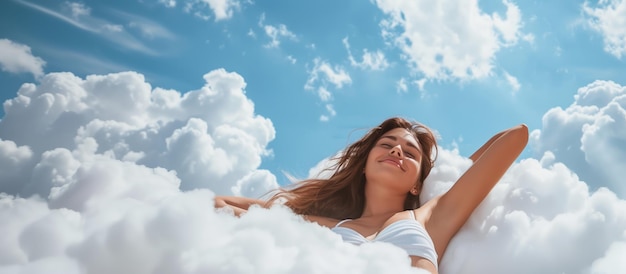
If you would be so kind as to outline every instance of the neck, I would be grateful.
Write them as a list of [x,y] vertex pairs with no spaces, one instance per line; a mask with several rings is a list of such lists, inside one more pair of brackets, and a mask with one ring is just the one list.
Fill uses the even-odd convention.
[[[366,183],[365,190],[365,203],[363,212],[361,217],[373,217],[380,216],[382,217],[391,215],[404,210],[404,203],[406,198],[406,194],[399,194],[396,192],[392,192],[387,188],[378,188],[370,186]],[[376,184],[369,184],[372,185]]]

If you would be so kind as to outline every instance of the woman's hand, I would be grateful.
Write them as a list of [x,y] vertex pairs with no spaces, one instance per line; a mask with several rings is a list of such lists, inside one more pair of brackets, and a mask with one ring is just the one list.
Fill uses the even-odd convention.
[[267,202],[262,200],[243,197],[227,196],[216,196],[214,199],[214,207],[217,209],[223,208],[231,210],[237,217],[247,212],[250,206],[254,205],[258,205],[262,207],[267,207]]

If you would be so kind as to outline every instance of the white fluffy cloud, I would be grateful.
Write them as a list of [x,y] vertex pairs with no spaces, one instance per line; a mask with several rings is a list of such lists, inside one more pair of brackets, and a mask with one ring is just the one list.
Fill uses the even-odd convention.
[[106,200],[107,204],[78,211],[63,208],[49,209],[44,201],[0,196],[0,217],[14,221],[0,223],[0,230],[3,234],[0,250],[0,272],[41,273],[42,270],[57,273],[267,273],[381,273],[389,271],[396,273],[420,273],[409,267],[409,260],[402,250],[387,244],[371,244],[360,248],[342,242],[339,236],[324,228],[304,221],[284,208],[276,207],[269,210],[254,208],[240,219],[227,214],[214,212],[211,193],[208,189],[186,192],[172,192],[160,199],[149,200],[124,198]]
[[602,35],[604,44],[604,50],[618,58],[620,58],[626,54],[626,21],[623,19],[626,18],[626,1],[622,0],[608,0],[604,1],[592,1],[598,3],[591,3],[586,0],[582,8],[585,15],[588,16],[587,23],[592,29],[598,32]]
[[[607,263],[603,263],[619,255],[620,249],[612,246],[624,240],[626,225],[626,201],[620,199],[608,189],[602,188],[592,192],[576,175],[564,165],[545,158],[541,160],[526,159],[514,164],[449,245],[440,267],[443,273],[620,273],[626,270],[614,264],[608,272],[597,272]],[[440,193],[451,186],[452,182],[469,166],[470,162],[453,151],[443,151],[422,197],[427,199],[435,193]]]
[[[205,74],[205,86],[185,93],[153,87],[138,73],[128,72],[79,78],[70,73],[55,73],[44,76],[39,84],[24,84],[16,97],[5,102],[5,115],[0,123],[0,193],[0,255],[1,273],[284,273],[383,273],[420,273],[409,267],[408,256],[400,249],[385,243],[375,243],[358,247],[342,242],[339,236],[326,229],[304,221],[280,206],[269,209],[254,208],[240,219],[213,209],[213,193],[258,196],[277,186],[275,176],[266,170],[259,170],[260,159],[269,152],[267,146],[275,134],[271,121],[254,113],[254,104],[244,95],[245,81],[240,75],[220,69]],[[541,160],[524,159],[512,167],[450,244],[440,267],[442,273],[623,273],[626,269],[622,261],[626,239],[626,202],[606,188],[591,189],[551,151],[545,151]],[[445,191],[471,163],[455,150],[440,149],[440,156],[424,189],[421,199],[426,200]],[[576,105],[592,108],[584,114],[610,113],[615,121],[616,105],[622,101],[623,88],[613,83],[597,82],[580,90],[576,98]],[[610,119],[602,118],[597,130],[589,123],[589,132],[621,128],[604,126]],[[621,135],[602,133],[603,138]],[[314,169],[318,171],[328,162],[323,162]]]
[[0,67],[2,71],[13,73],[31,73],[36,77],[43,76],[43,68],[45,64],[44,60],[31,54],[31,47],[17,43],[7,39],[0,39]]
[[503,1],[506,11],[504,17],[496,13],[490,15],[483,12],[480,8],[477,0],[451,0],[439,1],[435,4],[427,1],[399,1],[377,0],[376,4],[388,17],[381,22],[383,29],[383,36],[402,51],[409,65],[416,71],[428,79],[458,79],[463,80],[467,79],[482,78],[491,75],[495,56],[501,48],[515,45],[521,36],[521,12],[515,4],[507,0]]
[[544,153],[549,152],[553,154],[555,160],[564,163],[575,172],[584,181],[594,188],[605,186],[610,188],[622,197],[626,197],[626,185],[623,178],[623,168],[626,164],[626,151],[623,146],[626,142],[626,87],[610,81],[596,81],[579,89],[572,104],[564,109],[557,107],[550,110],[543,116],[543,125],[541,129],[533,131],[531,135],[531,143],[537,156],[541,157]]
[[[621,262],[626,238],[626,201],[617,197],[613,192],[605,188],[593,191],[562,163],[555,162],[552,154],[548,153],[541,160],[523,159],[513,165],[450,243],[440,265],[440,273],[607,273],[616,274],[626,272],[626,266]],[[420,197],[423,203],[447,191],[471,164],[471,160],[459,155],[459,151],[440,148],[438,158]],[[327,177],[328,173],[319,173],[333,162],[325,158],[309,171],[309,177]]]
[[[84,168],[89,168],[84,155],[99,155],[103,162],[106,158],[154,168],[160,167],[175,173],[181,181],[181,189],[210,188],[219,194],[233,194],[231,188],[241,179],[255,172],[261,162],[261,158],[271,152],[267,148],[268,143],[275,138],[275,132],[271,121],[254,113],[254,104],[244,95],[245,83],[240,75],[220,69],[205,74],[206,85],[199,89],[182,94],[177,91],[151,87],[140,74],[128,72],[105,75],[91,75],[82,80],[70,73],[55,73],[44,76],[39,85],[24,84],[18,92],[18,96],[4,102],[5,116],[0,122],[0,146],[5,153],[0,159],[9,164],[0,166],[0,174],[7,174],[0,190],[12,194],[26,196],[37,194],[47,198],[50,193],[50,187],[67,185],[76,180]],[[271,180],[264,185],[269,187],[277,185],[275,179],[267,176],[255,177]]]
[[5,116],[0,122],[0,240],[0,273],[322,273],[335,272],[380,273],[387,270],[396,273],[420,273],[409,266],[409,259],[401,249],[388,244],[372,244],[360,248],[343,242],[339,236],[317,225],[308,223],[284,208],[276,206],[270,210],[255,208],[240,219],[213,209],[213,193],[259,196],[277,187],[275,176],[270,171],[258,169],[262,157],[268,153],[267,145],[276,135],[271,121],[254,113],[254,104],[244,95],[245,81],[240,75],[220,69],[205,74],[206,84],[199,89],[183,93],[151,87],[140,73],[130,72],[88,76],[83,79],[69,73],[54,73],[44,76],[39,84],[23,84],[16,97],[4,102]]

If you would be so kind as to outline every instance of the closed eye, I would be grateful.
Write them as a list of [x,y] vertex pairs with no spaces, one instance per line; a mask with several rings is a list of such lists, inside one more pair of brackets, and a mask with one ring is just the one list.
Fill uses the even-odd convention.
[[[412,159],[416,159],[415,155],[413,153],[409,152],[408,151],[403,149],[403,154],[407,157]],[[383,143],[379,145],[381,146],[381,147],[389,149],[393,147],[394,145],[387,143]]]
[[[407,144],[408,148],[403,146],[402,145],[402,150],[405,156],[408,158],[416,160],[421,154],[419,147],[409,142],[407,142]],[[389,135],[385,136],[382,136],[380,146],[384,148],[389,149],[393,147],[397,142],[398,141],[398,137]],[[388,140],[394,141],[393,143],[389,143]],[[415,152],[409,152],[409,150],[413,151]]]

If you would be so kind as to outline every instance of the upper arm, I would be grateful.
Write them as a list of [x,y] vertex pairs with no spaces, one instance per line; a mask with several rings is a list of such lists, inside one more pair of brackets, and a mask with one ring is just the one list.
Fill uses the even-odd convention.
[[528,128],[524,125],[519,125],[504,132],[486,147],[482,147],[480,155],[476,158],[474,163],[456,182],[447,193],[443,194],[433,207],[430,222],[430,226],[437,226],[432,230],[438,240],[447,243],[450,239],[466,221],[474,210],[483,200],[523,150],[528,141]]

